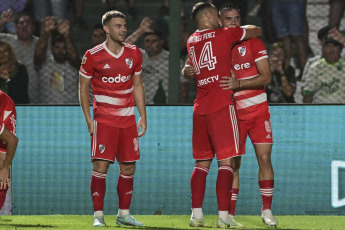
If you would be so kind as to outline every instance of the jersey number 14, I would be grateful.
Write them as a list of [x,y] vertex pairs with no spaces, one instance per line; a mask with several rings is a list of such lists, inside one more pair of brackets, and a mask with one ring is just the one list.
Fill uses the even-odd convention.
[[207,67],[209,71],[215,69],[215,64],[217,63],[217,59],[216,58],[213,54],[212,48],[212,44],[210,41],[205,43],[202,49],[199,60],[197,60],[195,53],[194,46],[190,47],[190,52],[189,54],[193,64],[194,70],[196,74],[200,74],[200,69],[203,68]]

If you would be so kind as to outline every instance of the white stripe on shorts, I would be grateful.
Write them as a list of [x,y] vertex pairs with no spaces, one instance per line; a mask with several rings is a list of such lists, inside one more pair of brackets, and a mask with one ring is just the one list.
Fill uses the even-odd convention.
[[95,156],[96,151],[97,137],[97,122],[96,120],[92,121],[94,122],[94,130],[93,137],[93,141],[92,145],[93,145],[91,156]]
[[233,105],[229,105],[230,117],[230,119],[232,123],[233,132],[234,136],[234,141],[235,145],[236,153],[239,153],[239,133],[237,119],[234,107]]

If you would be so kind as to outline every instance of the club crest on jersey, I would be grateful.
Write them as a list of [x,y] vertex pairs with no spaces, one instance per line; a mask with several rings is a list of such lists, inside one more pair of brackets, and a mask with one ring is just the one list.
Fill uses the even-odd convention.
[[244,56],[246,53],[246,47],[245,46],[242,46],[238,47],[239,54],[242,56]]
[[84,55],[82,59],[82,64],[85,64],[87,59]]
[[100,144],[99,147],[100,153],[103,154],[106,148],[106,145]]
[[128,67],[131,68],[132,68],[133,63],[133,59],[131,58],[126,58],[125,61]]

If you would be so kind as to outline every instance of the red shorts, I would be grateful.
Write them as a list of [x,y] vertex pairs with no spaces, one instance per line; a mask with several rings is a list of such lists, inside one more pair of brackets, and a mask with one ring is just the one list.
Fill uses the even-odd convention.
[[216,154],[218,161],[233,157],[238,156],[240,152],[240,147],[238,127],[236,113],[233,105],[229,105],[214,113],[205,115],[201,115],[193,114],[193,158],[196,160],[200,160],[213,159],[215,154]]
[[[13,134],[15,135],[16,133],[16,113],[15,108],[5,119],[3,122],[3,123],[8,130]],[[0,152],[2,152],[6,153],[7,149],[7,143],[4,141],[0,140]]]
[[140,155],[138,138],[138,134],[136,125],[126,128],[120,128],[108,126],[98,122],[94,120],[94,132],[92,136],[91,143],[91,161],[98,159],[103,160],[109,161],[114,164],[116,156],[117,162],[131,162],[136,161],[140,159]]
[[246,120],[239,120],[240,135],[241,147],[241,153],[245,155],[245,148],[246,140],[248,135],[252,142],[252,144],[260,144],[265,143],[272,144],[273,142],[273,136],[271,124],[270,119],[270,112],[268,111],[266,112],[261,114],[253,118]]

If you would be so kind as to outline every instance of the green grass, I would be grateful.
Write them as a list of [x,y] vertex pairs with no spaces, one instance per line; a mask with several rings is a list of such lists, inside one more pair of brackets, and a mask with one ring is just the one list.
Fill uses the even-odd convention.
[[[93,221],[93,216],[89,215],[49,215],[47,216],[42,215],[38,216],[0,216],[0,229],[25,229],[29,230],[40,229],[65,229],[76,230],[81,229],[85,230],[90,229],[96,230],[92,227]],[[276,216],[279,222],[278,229],[307,229],[311,230],[316,229],[324,230],[329,229],[335,230],[338,229],[345,229],[345,216]],[[216,229],[217,216],[205,216],[206,224],[211,227],[205,228],[192,228],[188,226],[190,216],[184,215],[147,215],[145,216],[134,216],[141,222],[145,223],[145,227],[136,227],[135,229],[169,230],[172,229]],[[237,216],[236,220],[242,224],[246,225],[246,229],[268,229],[262,222],[260,216]],[[108,227],[104,229],[134,229],[129,227],[121,227],[116,225],[116,216],[104,216]]]

